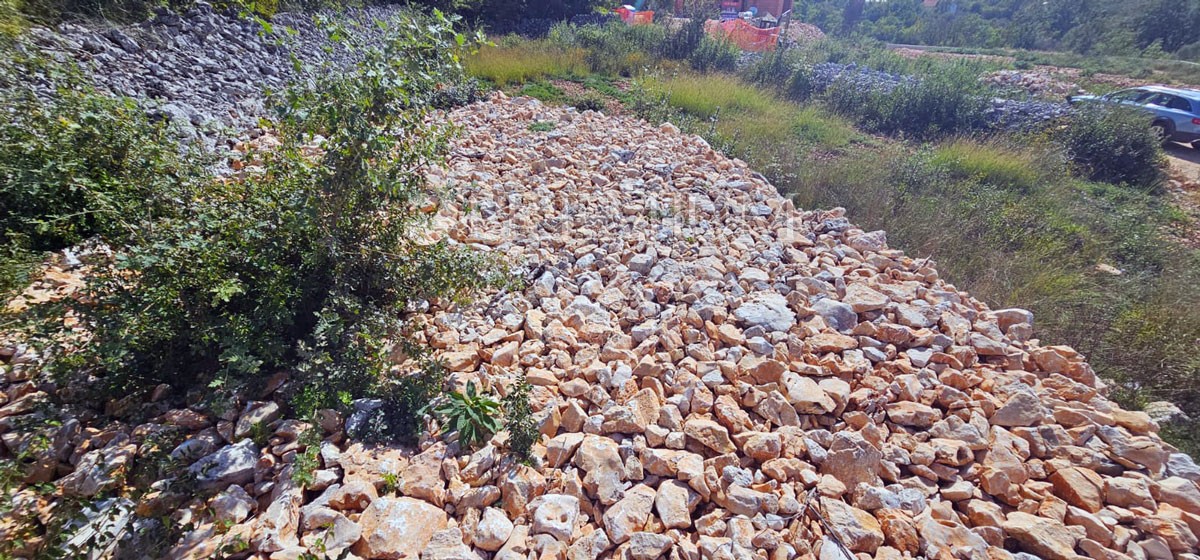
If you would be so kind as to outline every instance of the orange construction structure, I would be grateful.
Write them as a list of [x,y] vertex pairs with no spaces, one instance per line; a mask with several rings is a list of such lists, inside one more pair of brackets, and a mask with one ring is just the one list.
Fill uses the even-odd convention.
[[761,29],[741,19],[735,19],[722,22],[711,20],[706,22],[705,29],[710,35],[723,37],[731,41],[743,50],[757,52],[766,52],[775,50],[779,38],[780,28]]
[[654,11],[634,11],[624,7],[615,10],[623,22],[632,25],[644,25],[653,23]]

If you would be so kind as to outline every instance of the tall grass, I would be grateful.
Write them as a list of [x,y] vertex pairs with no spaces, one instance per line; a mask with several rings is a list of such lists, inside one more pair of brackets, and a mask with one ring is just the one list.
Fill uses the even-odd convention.
[[698,117],[709,118],[720,112],[739,112],[764,113],[780,108],[778,100],[768,92],[748,85],[732,76],[716,74],[710,75],[684,73],[665,78],[650,78],[645,80],[646,87],[651,91],[665,93],[670,105]]
[[[817,107],[804,107],[780,98],[769,91],[754,87],[733,76],[722,74],[701,74],[682,72],[666,78],[648,78],[640,82],[648,97],[660,103],[657,112],[642,110],[643,115],[658,120],[671,120],[683,123],[694,132],[707,136],[710,141],[738,155],[758,154],[760,160],[797,157],[811,149],[833,150],[848,146],[858,135],[847,121]],[[767,158],[761,154],[773,154]]]
[[465,60],[465,68],[470,75],[487,80],[501,87],[515,83],[520,83],[552,77],[586,76],[589,72],[584,50],[577,48],[566,48],[543,41],[532,41],[510,45],[486,46]]
[[991,185],[1028,192],[1033,190],[1053,173],[1066,173],[1061,161],[1050,149],[1017,144],[1013,141],[994,137],[990,139],[962,138],[953,139],[936,147],[930,160],[931,164],[947,171],[952,177],[962,180],[972,180]]

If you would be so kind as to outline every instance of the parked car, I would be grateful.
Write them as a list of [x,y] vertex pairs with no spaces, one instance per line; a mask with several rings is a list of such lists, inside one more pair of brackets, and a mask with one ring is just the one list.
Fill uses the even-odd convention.
[[1191,144],[1193,148],[1200,150],[1200,91],[1196,90],[1153,86],[1145,86],[1121,90],[1098,96],[1086,95],[1069,97],[1067,101],[1073,105],[1082,102],[1096,102],[1113,103],[1141,108],[1146,110],[1152,114],[1151,128],[1164,142],[1173,141]]

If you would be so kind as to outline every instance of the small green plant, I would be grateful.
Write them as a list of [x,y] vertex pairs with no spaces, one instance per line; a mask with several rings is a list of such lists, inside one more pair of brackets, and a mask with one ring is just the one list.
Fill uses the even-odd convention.
[[548,132],[553,131],[556,127],[556,123],[549,121],[540,121],[529,124],[528,129],[532,132]]
[[471,448],[484,441],[497,431],[500,404],[489,395],[479,393],[474,382],[468,382],[465,392],[452,392],[429,404],[429,411],[438,417],[445,432],[458,432],[458,440],[464,448]]
[[321,430],[316,422],[311,422],[311,426],[300,435],[298,442],[304,449],[297,454],[293,467],[292,477],[296,484],[306,488],[312,485],[314,481],[314,473],[320,465],[319,457],[321,440]]
[[400,480],[399,476],[396,472],[389,471],[381,473],[381,477],[383,482],[383,487],[381,490],[381,495],[387,495],[394,494],[398,491]]
[[527,462],[532,459],[532,445],[538,441],[539,435],[537,427],[534,422],[530,399],[532,387],[522,372],[517,382],[512,385],[508,393],[502,400],[504,415],[504,427],[509,433],[509,450],[522,461]]
[[570,100],[570,104],[577,109],[581,111],[589,110],[596,111],[603,111],[606,107],[606,102],[605,98],[598,94],[593,92],[587,92],[582,95]]

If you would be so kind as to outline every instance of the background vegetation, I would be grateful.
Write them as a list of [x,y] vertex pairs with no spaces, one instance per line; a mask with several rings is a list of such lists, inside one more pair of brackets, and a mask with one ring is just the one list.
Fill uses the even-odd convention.
[[1169,0],[964,0],[938,2],[934,8],[925,7],[921,0],[895,0],[884,2],[870,2],[863,0],[798,0],[793,11],[799,19],[845,36],[861,35],[895,43],[981,47],[1006,47],[1037,50],[1066,50],[1087,54],[1159,57],[1171,52],[1182,59],[1200,59],[1200,40],[1195,31],[1200,25],[1200,3]]

